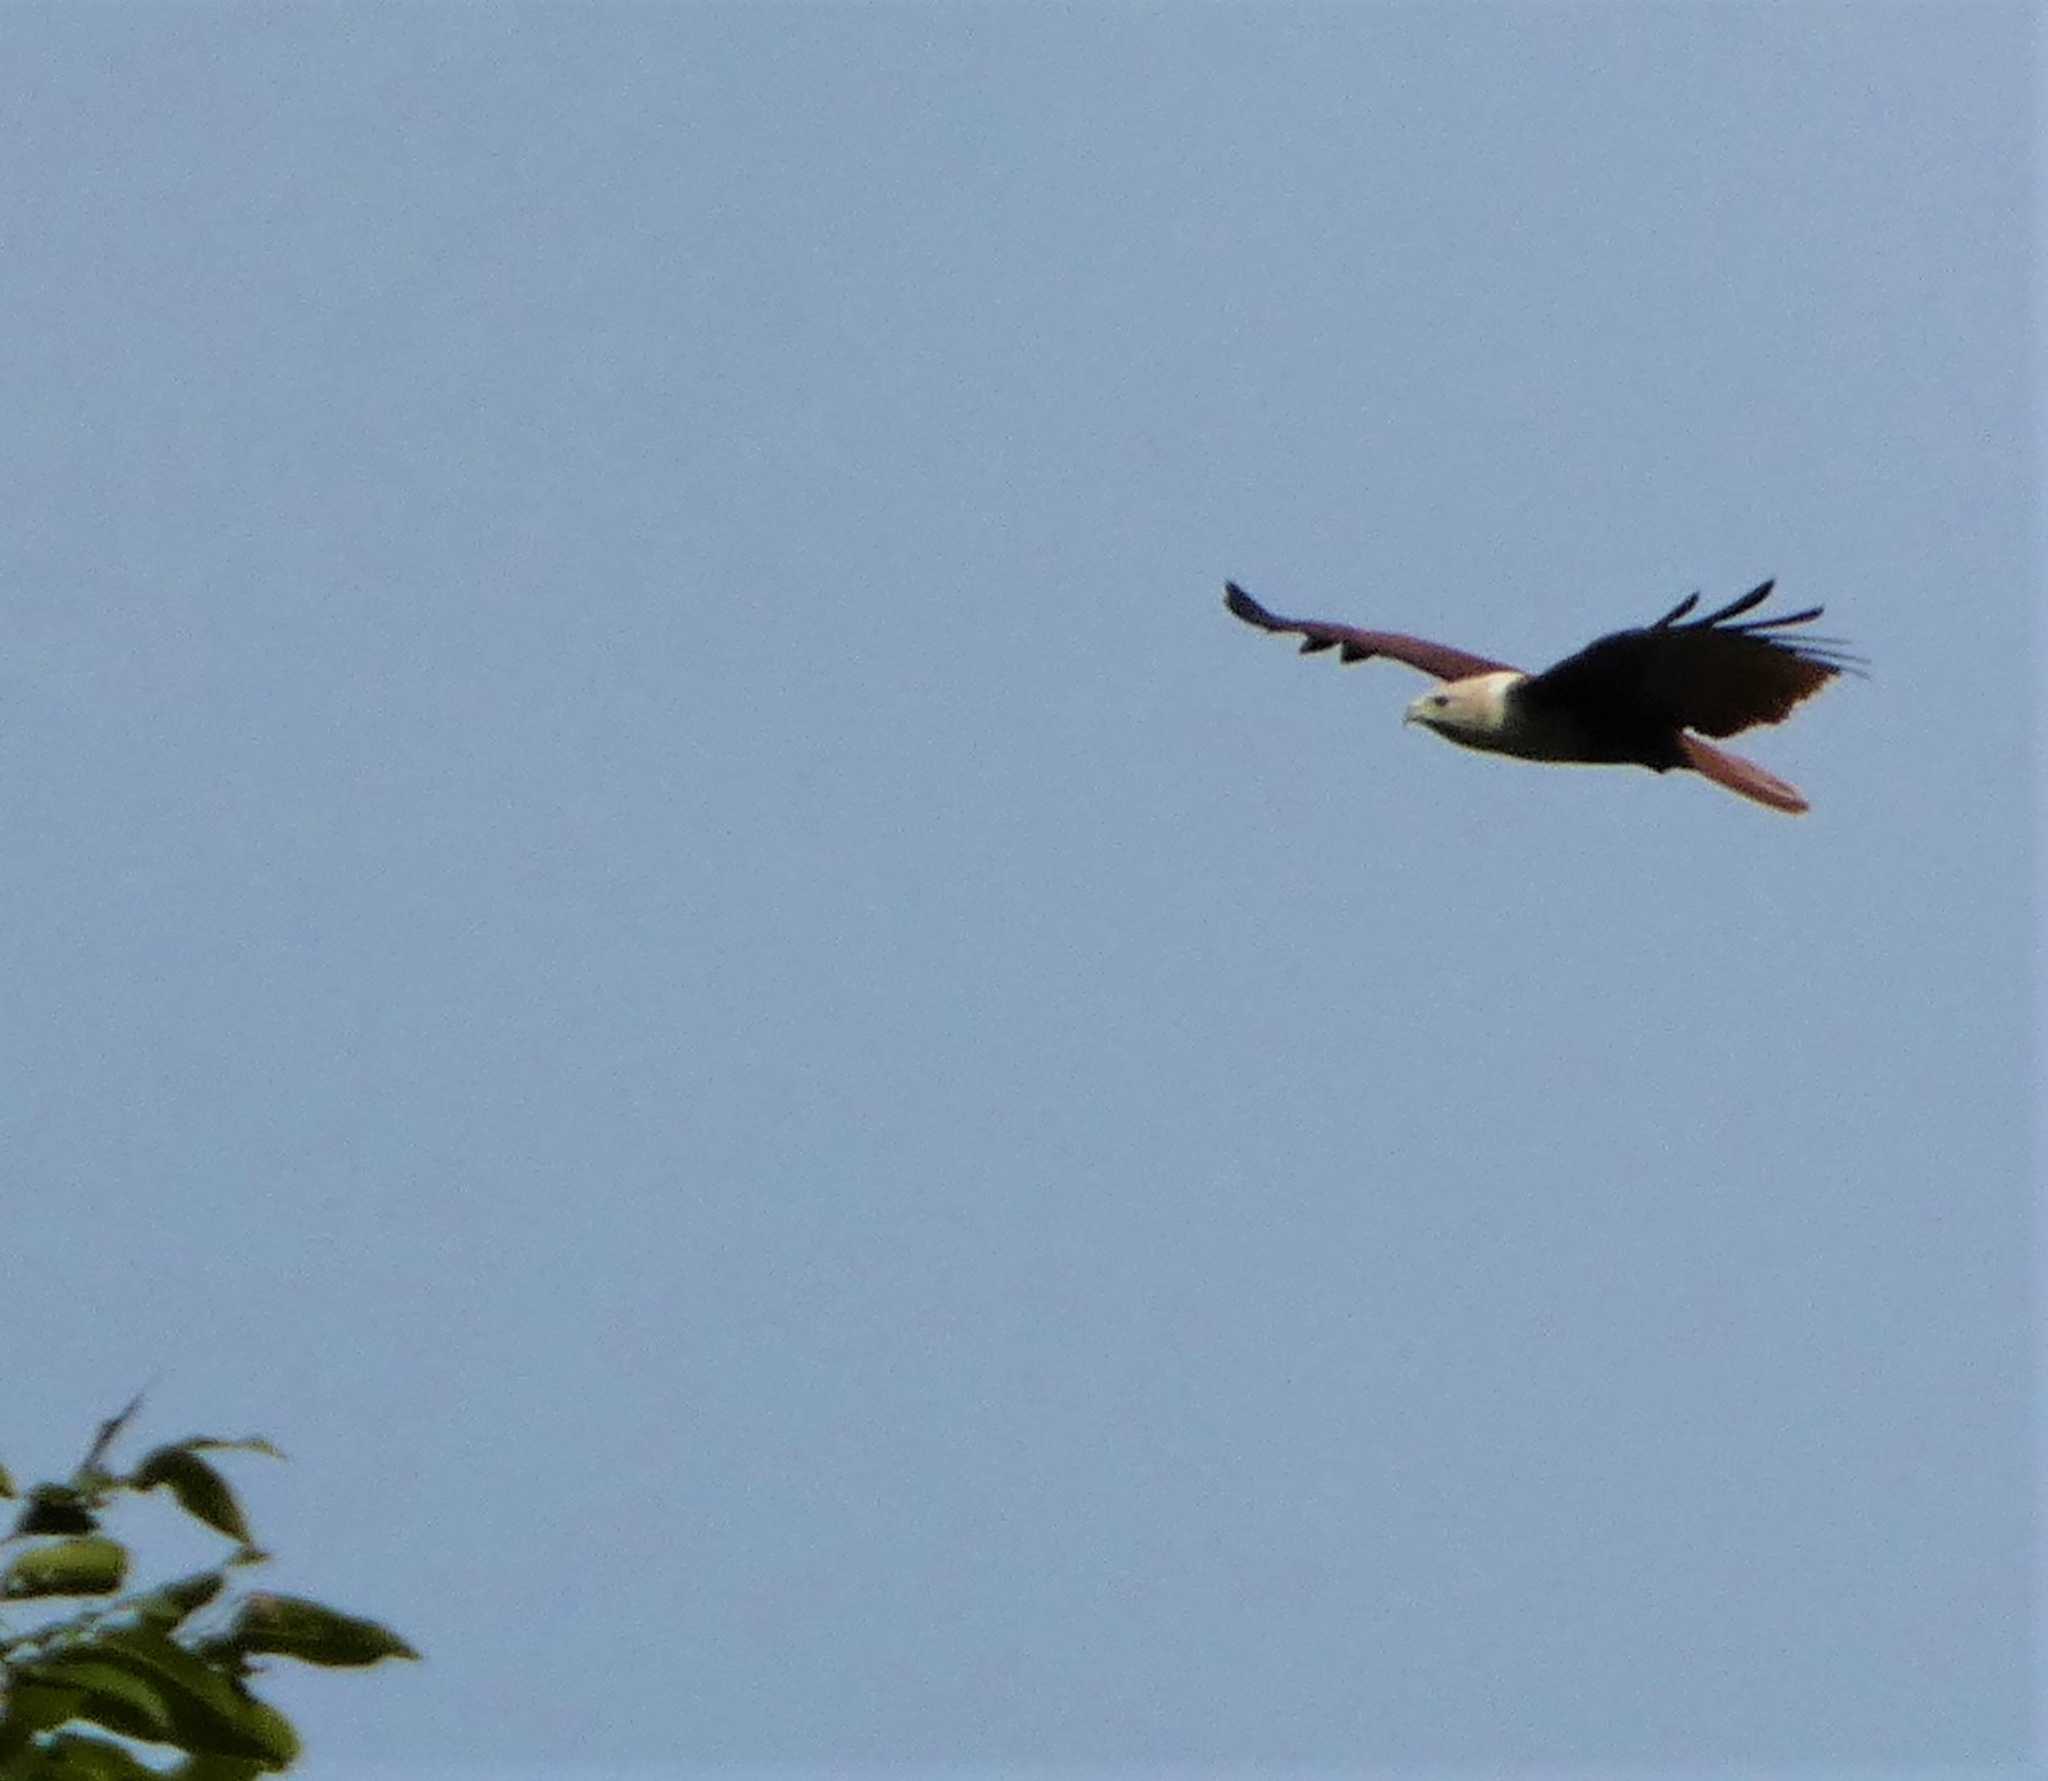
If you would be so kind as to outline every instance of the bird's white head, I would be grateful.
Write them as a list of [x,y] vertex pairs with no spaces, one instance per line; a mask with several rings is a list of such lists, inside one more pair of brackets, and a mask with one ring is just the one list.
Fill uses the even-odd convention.
[[1526,676],[1515,671],[1498,670],[1445,683],[1413,701],[1407,708],[1405,722],[1419,723],[1452,741],[1483,747],[1499,738],[1508,724],[1507,696],[1511,688]]

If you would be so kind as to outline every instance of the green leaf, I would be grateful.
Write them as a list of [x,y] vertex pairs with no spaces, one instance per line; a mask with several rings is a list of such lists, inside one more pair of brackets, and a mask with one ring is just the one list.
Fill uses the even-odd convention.
[[43,1484],[34,1488],[13,1530],[13,1536],[90,1534],[98,1524],[82,1493],[71,1486],[62,1484]]
[[208,1642],[210,1648],[239,1655],[280,1655],[327,1667],[359,1667],[390,1657],[417,1660],[420,1654],[405,1641],[378,1622],[346,1615],[318,1603],[292,1596],[262,1593],[249,1595],[241,1604],[235,1622],[221,1638]]
[[159,1686],[176,1735],[173,1740],[188,1752],[255,1759],[273,1767],[283,1767],[297,1756],[299,1742],[288,1719],[253,1696],[234,1679],[147,1623],[106,1632],[95,1647],[95,1654],[145,1674]]
[[28,1748],[35,1735],[64,1724],[74,1716],[74,1708],[81,1697],[77,1689],[39,1684],[16,1673],[7,1692],[4,1714],[0,1714],[0,1761]]
[[168,1632],[192,1613],[205,1606],[218,1596],[226,1581],[217,1570],[197,1573],[172,1581],[137,1599],[135,1605],[143,1620]]
[[0,1498],[12,1498],[16,1496],[17,1492],[10,1475],[4,1466],[0,1464]]
[[62,1771],[53,1766],[53,1761],[40,1745],[26,1746],[17,1753],[11,1753],[0,1759],[0,1775],[4,1775],[8,1781],[62,1781]]
[[78,1695],[69,1717],[88,1720],[120,1734],[152,1742],[172,1742],[176,1727],[161,1685],[148,1671],[99,1653],[88,1647],[24,1667],[21,1673],[42,1686],[72,1690]]
[[109,1594],[119,1589],[126,1572],[128,1554],[120,1544],[100,1535],[62,1541],[19,1556],[0,1576],[0,1598],[15,1599],[52,1596]]
[[128,1480],[136,1490],[147,1491],[162,1485],[168,1486],[183,1509],[189,1514],[245,1546],[254,1542],[232,1489],[214,1467],[191,1451],[189,1443],[152,1450]]
[[196,1754],[173,1769],[162,1773],[161,1781],[249,1781],[269,1771],[270,1765],[253,1759]]
[[280,1711],[238,1687],[237,1692],[242,1705],[241,1728],[253,1744],[261,1748],[277,1768],[284,1768],[296,1761],[300,1751],[300,1741],[290,1720]]
[[288,1457],[272,1443],[261,1437],[248,1437],[237,1439],[214,1437],[191,1437],[177,1445],[191,1451],[238,1451],[255,1453],[282,1460]]
[[162,1781],[162,1772],[145,1765],[125,1749],[87,1734],[66,1732],[46,1745],[42,1754],[46,1767],[40,1772],[57,1781],[133,1781]]

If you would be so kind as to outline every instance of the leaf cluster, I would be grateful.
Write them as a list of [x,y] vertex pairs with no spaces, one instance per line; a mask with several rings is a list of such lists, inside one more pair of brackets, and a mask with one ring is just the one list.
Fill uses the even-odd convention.
[[[23,1505],[0,1548],[21,1547],[0,1569],[0,1610],[19,1603],[84,1602],[77,1610],[17,1633],[0,1619],[0,1781],[125,1781],[172,1776],[182,1781],[240,1781],[289,1767],[299,1752],[298,1736],[287,1717],[255,1694],[251,1681],[274,1656],[335,1668],[419,1655],[390,1629],[311,1601],[275,1593],[229,1591],[230,1572],[264,1562],[234,1490],[207,1454],[239,1451],[283,1458],[266,1440],[198,1437],[155,1447],[128,1471],[113,1470],[110,1451],[141,1405],[139,1398],[104,1423],[71,1477],[20,1491],[0,1465],[0,1496]],[[102,1525],[119,1497],[165,1490],[184,1513],[233,1544],[216,1566],[147,1588],[126,1591],[132,1556]],[[168,1747],[183,1757],[169,1770],[144,1764],[122,1739]]]

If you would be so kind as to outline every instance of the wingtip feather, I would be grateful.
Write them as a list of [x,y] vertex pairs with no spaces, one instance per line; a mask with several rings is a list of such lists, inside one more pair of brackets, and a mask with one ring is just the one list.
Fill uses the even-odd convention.
[[1225,581],[1224,603],[1230,612],[1246,622],[1263,625],[1269,623],[1273,616],[1255,600],[1238,584],[1233,581]]

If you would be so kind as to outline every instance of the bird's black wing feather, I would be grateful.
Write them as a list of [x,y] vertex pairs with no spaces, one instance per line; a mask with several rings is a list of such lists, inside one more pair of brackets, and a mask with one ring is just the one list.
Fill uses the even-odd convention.
[[1766,600],[1774,584],[1766,582],[1723,608],[1687,623],[1677,622],[1695,603],[1689,599],[1653,625],[1607,634],[1522,684],[1516,696],[1527,704],[1580,713],[1611,733],[1631,735],[1689,729],[1717,739],[1780,720],[1839,673],[1856,671],[1860,660],[1831,640],[1777,635],[1820,616],[1821,606],[1779,617],[1731,623]]

